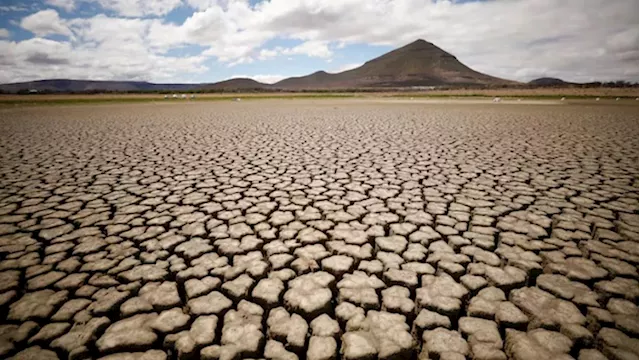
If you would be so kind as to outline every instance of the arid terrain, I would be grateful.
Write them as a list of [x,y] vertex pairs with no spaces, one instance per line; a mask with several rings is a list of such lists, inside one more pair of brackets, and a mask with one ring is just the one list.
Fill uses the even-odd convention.
[[78,105],[0,107],[0,359],[243,359],[430,359],[441,360],[638,359],[638,103],[634,100],[569,103],[556,102],[425,101],[366,99],[275,100]]

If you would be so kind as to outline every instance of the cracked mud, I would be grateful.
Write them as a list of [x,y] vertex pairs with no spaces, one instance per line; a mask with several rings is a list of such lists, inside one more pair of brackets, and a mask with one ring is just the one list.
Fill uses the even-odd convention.
[[383,103],[376,101],[298,101],[4,109],[0,113],[0,358],[17,359],[329,359],[571,359],[638,359],[638,115],[636,106],[413,104]]

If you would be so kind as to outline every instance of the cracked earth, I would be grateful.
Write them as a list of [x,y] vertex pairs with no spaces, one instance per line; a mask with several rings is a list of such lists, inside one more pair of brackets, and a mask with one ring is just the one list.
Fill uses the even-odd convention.
[[638,359],[638,106],[406,104],[365,101],[294,101],[270,101],[7,109],[0,111],[0,358],[19,359],[297,359],[564,359]]

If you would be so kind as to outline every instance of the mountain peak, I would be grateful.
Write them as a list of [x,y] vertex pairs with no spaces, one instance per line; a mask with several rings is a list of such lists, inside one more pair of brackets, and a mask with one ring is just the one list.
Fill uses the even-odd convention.
[[410,45],[433,45],[432,43],[425,41],[427,40],[422,39],[418,39],[409,44]]
[[417,51],[422,52],[427,52],[432,55],[441,56],[454,56],[447,52],[430,42],[426,41],[422,39],[419,39],[402,47],[396,50],[399,51],[409,51],[413,52]]
[[423,39],[418,39],[404,46],[404,48],[419,49],[427,49],[438,48],[434,44]]

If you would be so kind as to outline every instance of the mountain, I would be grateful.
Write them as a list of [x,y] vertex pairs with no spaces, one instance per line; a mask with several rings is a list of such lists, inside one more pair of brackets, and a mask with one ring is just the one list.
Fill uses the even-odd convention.
[[81,92],[104,91],[130,91],[134,92],[139,91],[157,91],[161,90],[186,91],[195,89],[201,86],[200,84],[156,84],[147,82],[127,81],[103,81],[81,80],[57,79],[43,80],[6,84],[0,85],[0,90],[7,92],[13,93],[22,91],[35,90],[39,92]]
[[563,80],[558,78],[546,77],[541,77],[543,78],[539,78],[529,81],[528,83],[529,85],[540,86],[556,86],[571,85],[574,83],[566,82]]
[[319,88],[388,87],[429,86],[456,85],[464,86],[471,85],[501,85],[516,84],[515,82],[494,77],[475,71],[464,65],[452,55],[429,42],[422,40],[417,40],[405,46],[387,53],[369,61],[357,68],[332,75],[325,72],[317,72],[307,76],[285,79],[275,84],[274,87],[289,89]]
[[204,90],[213,90],[236,89],[243,89],[247,90],[254,89],[264,89],[269,87],[272,85],[261,83],[252,79],[246,78],[234,78],[232,79],[223,81],[215,83],[209,84],[204,84],[199,86],[199,89]]
[[338,73],[328,73],[322,70],[306,76],[288,78],[271,85],[261,83],[251,79],[239,78],[208,84],[156,84],[147,82],[125,81],[100,81],[53,79],[0,85],[0,91],[15,93],[32,91],[43,92],[142,91],[150,91],[235,90],[271,89],[284,90],[367,88],[391,88],[419,86],[463,86],[516,85],[520,83],[495,77],[478,72],[461,63],[456,57],[425,40],[418,40],[367,62],[358,68]]
[[322,88],[327,87],[326,85],[331,82],[335,74],[330,74],[324,71],[318,71],[314,73],[309,75],[298,77],[292,77],[284,79],[272,85],[274,88],[285,89],[305,89]]

